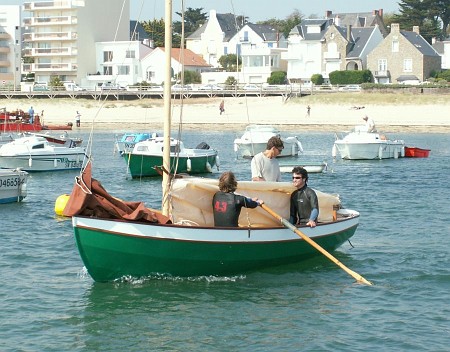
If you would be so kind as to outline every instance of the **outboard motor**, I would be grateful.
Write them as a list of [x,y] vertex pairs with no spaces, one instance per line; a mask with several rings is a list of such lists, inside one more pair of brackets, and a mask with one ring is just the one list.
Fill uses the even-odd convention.
[[210,149],[210,147],[206,142],[202,142],[198,145],[197,145],[196,149],[206,149],[204,150]]

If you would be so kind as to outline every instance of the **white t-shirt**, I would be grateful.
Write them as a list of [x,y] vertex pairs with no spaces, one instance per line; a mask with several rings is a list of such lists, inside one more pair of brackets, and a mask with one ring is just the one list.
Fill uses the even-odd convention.
[[274,182],[281,182],[281,173],[278,160],[275,158],[271,159],[264,155],[264,152],[260,152],[254,156],[251,162],[251,166],[252,178],[257,177],[261,177],[265,179],[265,181]]

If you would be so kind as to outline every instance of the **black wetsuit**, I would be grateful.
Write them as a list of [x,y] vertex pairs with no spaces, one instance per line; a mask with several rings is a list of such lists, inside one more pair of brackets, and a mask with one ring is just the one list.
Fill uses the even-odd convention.
[[303,225],[307,223],[310,219],[311,214],[314,208],[316,211],[313,215],[313,220],[317,221],[319,205],[318,204],[318,199],[316,193],[306,185],[304,187],[295,191],[291,194],[290,201],[290,222],[293,224],[299,224]]
[[258,203],[249,198],[245,197],[241,195],[237,195],[233,193],[227,193],[218,191],[214,196],[212,202],[214,217],[214,222],[215,226],[226,227],[238,227],[238,220],[242,207],[252,208],[256,208],[258,205]]

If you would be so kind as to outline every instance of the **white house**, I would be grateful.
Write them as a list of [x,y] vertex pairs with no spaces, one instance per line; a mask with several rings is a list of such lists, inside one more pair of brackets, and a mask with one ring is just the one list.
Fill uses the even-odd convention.
[[[178,48],[173,48],[171,52],[171,60],[172,78],[182,71],[184,64],[184,69],[200,73],[204,70],[209,70],[211,66],[200,56],[188,49],[182,51]],[[141,66],[147,82],[159,85],[164,83],[165,77],[165,48],[158,47],[141,60]]]
[[188,37],[186,39],[186,48],[199,55],[202,56],[206,63],[213,67],[217,67],[221,66],[218,62],[219,58],[224,55],[237,53],[235,44],[230,43],[230,40],[242,26],[236,23],[235,15],[231,14],[217,14],[215,10],[211,10],[209,17],[205,24],[198,29]]
[[287,52],[287,41],[283,34],[279,32],[274,28],[268,25],[258,25],[247,22],[234,37],[230,39],[229,44],[237,48],[237,52],[242,60],[242,64],[241,71],[239,75],[239,80],[248,83],[265,83],[273,71],[287,71],[287,62],[281,59],[282,52]]
[[138,41],[115,41],[113,42],[99,42],[95,44],[96,67],[95,71],[85,77],[81,81],[81,85],[87,87],[93,88],[100,85],[105,82],[117,83],[122,86],[133,85],[146,80],[146,72],[142,69],[141,60],[149,54],[153,49],[145,45]]

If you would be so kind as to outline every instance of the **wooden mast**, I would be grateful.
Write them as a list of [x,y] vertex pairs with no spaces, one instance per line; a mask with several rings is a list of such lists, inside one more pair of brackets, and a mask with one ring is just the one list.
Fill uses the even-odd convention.
[[[165,0],[165,70],[166,68],[164,86],[164,140],[163,163],[164,169],[170,172],[170,141],[171,119],[171,60],[172,38],[172,0]],[[170,180],[168,172],[163,172],[162,199],[162,210],[164,215],[170,216],[170,213],[168,197],[168,193],[170,185]]]

